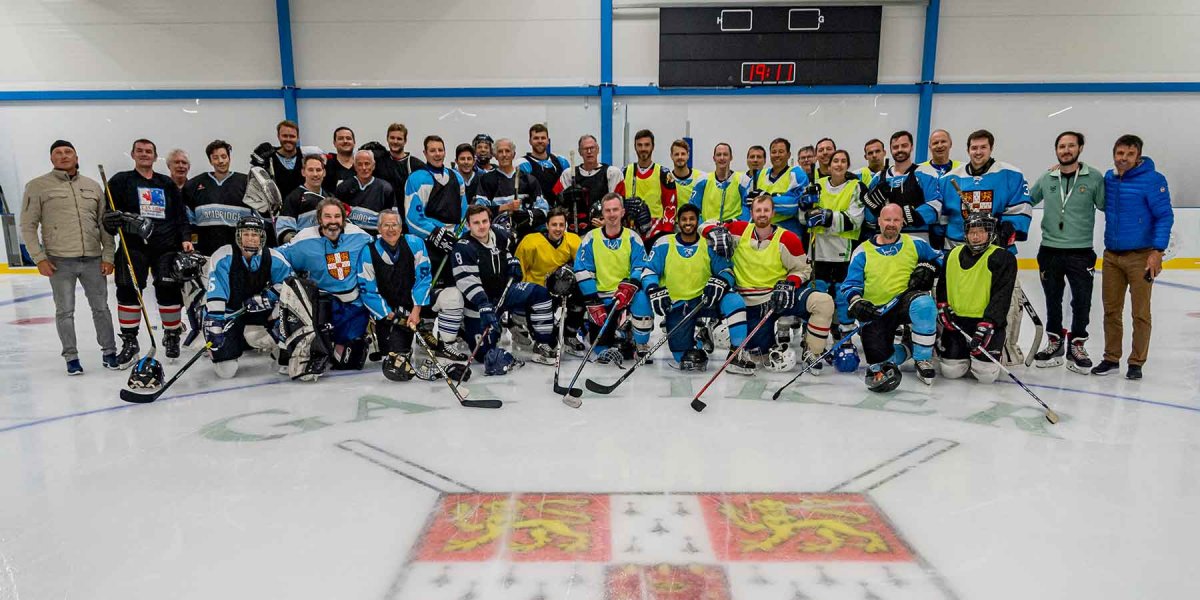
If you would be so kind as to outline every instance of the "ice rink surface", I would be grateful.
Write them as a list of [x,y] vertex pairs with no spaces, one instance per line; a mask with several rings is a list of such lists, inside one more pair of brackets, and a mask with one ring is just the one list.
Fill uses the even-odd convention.
[[[123,404],[117,395],[128,373],[103,371],[82,292],[76,317],[85,376],[65,377],[47,281],[34,275],[0,277],[0,600],[167,598],[630,600],[962,599],[966,600],[1200,598],[1200,579],[1186,574],[1200,555],[1200,272],[1167,271],[1155,289],[1153,345],[1143,380],[1081,376],[1062,369],[1015,369],[1063,419],[1055,426],[1016,384],[940,380],[928,388],[908,372],[898,392],[881,396],[865,390],[860,373],[805,376],[776,403],[769,398],[789,374],[725,375],[705,394],[710,408],[698,415],[687,404],[707,376],[679,373],[657,360],[607,398],[586,393],[582,409],[566,408],[550,391],[551,368],[533,364],[500,379],[476,375],[468,385],[473,398],[500,398],[500,411],[460,408],[441,382],[388,383],[373,362],[366,371],[330,376],[313,385],[285,381],[261,354],[245,359],[237,379],[220,381],[203,361],[154,405]],[[1103,339],[1098,276],[1089,350],[1098,362]],[[1021,279],[1038,312],[1045,313],[1036,273],[1023,270]],[[607,383],[620,375],[616,367],[590,365],[583,374]],[[1025,324],[1022,345],[1028,348],[1033,327]]]

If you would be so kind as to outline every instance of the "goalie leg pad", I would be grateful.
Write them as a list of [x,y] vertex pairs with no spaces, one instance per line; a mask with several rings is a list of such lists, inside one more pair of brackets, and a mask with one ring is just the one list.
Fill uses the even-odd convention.
[[279,345],[286,352],[288,374],[293,380],[309,375],[318,376],[326,371],[331,350],[327,334],[327,326],[321,318],[319,294],[313,281],[290,276],[281,287],[279,333],[282,340]]

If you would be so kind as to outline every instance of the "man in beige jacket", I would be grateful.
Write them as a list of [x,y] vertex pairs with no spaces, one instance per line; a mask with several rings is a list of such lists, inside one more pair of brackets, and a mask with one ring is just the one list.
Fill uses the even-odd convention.
[[106,205],[104,192],[96,181],[79,174],[77,153],[70,142],[59,140],[52,144],[50,154],[53,171],[27,182],[20,217],[21,235],[41,275],[49,277],[56,309],[55,321],[69,375],[83,374],[83,370],[78,357],[74,321],[76,281],[82,284],[90,308],[104,367],[117,370],[116,344],[108,298],[106,277],[114,272],[114,238],[102,230],[101,221]]

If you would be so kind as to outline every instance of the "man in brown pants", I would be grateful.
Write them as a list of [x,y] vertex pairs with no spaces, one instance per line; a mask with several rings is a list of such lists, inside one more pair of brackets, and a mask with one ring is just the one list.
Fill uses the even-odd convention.
[[1132,299],[1133,327],[1133,348],[1128,360],[1127,380],[1142,379],[1142,366],[1147,360],[1151,334],[1151,296],[1153,280],[1161,273],[1163,256],[1169,242],[1173,216],[1166,177],[1155,170],[1154,162],[1142,153],[1143,141],[1136,136],[1127,134],[1119,137],[1114,146],[1114,168],[1105,174],[1105,248],[1103,261],[1102,294],[1104,313],[1105,346],[1103,360],[1090,372],[1094,375],[1105,375],[1118,368],[1122,353],[1124,305],[1127,288]]

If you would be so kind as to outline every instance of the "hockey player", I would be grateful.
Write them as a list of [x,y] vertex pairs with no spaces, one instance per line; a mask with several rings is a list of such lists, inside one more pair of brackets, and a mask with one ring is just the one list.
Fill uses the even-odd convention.
[[791,153],[790,143],[786,138],[776,138],[770,144],[770,169],[761,169],[752,179],[753,188],[773,196],[775,211],[774,223],[798,235],[802,233],[801,221],[797,217],[802,196],[808,190],[810,182],[806,173],[799,167],[793,167],[788,165]]
[[[523,281],[543,285],[549,290],[556,289],[551,284],[551,277],[561,269],[571,270],[581,242],[577,234],[567,231],[567,213],[561,206],[550,210],[545,231],[532,233],[520,241],[515,253],[521,265],[524,277]],[[572,271],[569,285],[563,284],[558,295],[564,298],[567,307],[565,328],[568,347],[573,350],[581,349],[575,334],[583,324],[583,302]]]
[[369,318],[383,319],[391,311],[378,295],[361,293],[359,276],[363,249],[372,242],[371,237],[360,228],[346,222],[345,206],[335,198],[327,198],[318,204],[318,225],[301,231],[280,251],[297,273],[306,273],[307,283],[291,277],[281,291],[284,346],[280,364],[287,364],[290,378],[313,382],[331,366],[336,370],[358,370],[363,368],[367,357],[366,331]]
[[396,191],[398,200],[397,206],[403,203],[403,195],[408,178],[411,174],[424,168],[426,164],[405,150],[408,133],[407,127],[400,123],[393,123],[388,126],[386,134],[386,139],[391,168],[382,170],[384,179],[390,183]]
[[873,184],[874,178],[883,171],[887,165],[886,157],[886,153],[883,142],[878,139],[871,139],[864,146],[864,158],[867,162],[866,166],[853,173],[864,184],[869,187]]
[[474,203],[488,207],[495,222],[507,228],[517,239],[544,227],[549,207],[541,192],[540,184],[530,173],[519,171],[513,164],[516,151],[513,141],[504,137],[495,143],[495,154],[498,164],[497,168],[480,176],[479,188]]
[[463,182],[465,194],[469,201],[473,201],[474,197],[477,195],[481,172],[476,169],[476,159],[473,148],[468,144],[459,144],[456,148],[454,165]]
[[582,160],[581,164],[572,169],[563,172],[553,189],[554,194],[559,196],[561,204],[572,216],[570,223],[572,230],[581,235],[590,228],[590,213],[592,206],[609,192],[614,192],[621,196],[624,196],[624,183],[622,174],[619,168],[599,162],[599,145],[594,136],[586,134],[579,139],[577,148]]
[[465,223],[467,208],[466,186],[460,173],[444,165],[445,147],[442,138],[430,135],[423,140],[425,167],[409,176],[405,191],[405,221],[408,232],[425,241],[428,255],[434,271],[428,305],[437,312],[437,334],[434,346],[441,355],[452,360],[465,360],[465,353],[454,351],[451,346],[458,337],[462,322],[463,300],[455,285],[448,259],[459,236],[460,224]]
[[756,174],[763,169],[767,162],[766,149],[758,145],[753,145],[748,148],[746,157],[747,173],[752,175],[752,179]]
[[[137,283],[142,291],[146,286],[148,273],[153,273],[155,294],[163,329],[163,348],[168,359],[179,357],[182,329],[182,293],[179,284],[168,281],[165,272],[167,255],[179,251],[192,252],[186,207],[170,177],[153,171],[157,155],[155,143],[145,138],[133,142],[131,153],[136,169],[113,174],[108,184],[116,210],[107,212],[103,218],[104,230],[113,235],[132,220],[144,225],[143,232],[150,231],[144,238],[133,234],[125,236]],[[137,339],[140,321],[139,290],[135,289],[128,261],[116,260],[117,311],[122,347],[117,356],[117,362],[121,369],[128,368],[137,360],[140,350]]]
[[647,266],[645,249],[641,238],[622,225],[624,214],[624,203],[619,193],[609,192],[600,200],[602,225],[588,232],[583,238],[574,262],[574,269],[589,321],[588,332],[602,361],[608,362],[604,351],[612,345],[618,325],[612,322],[601,332],[610,314],[628,309],[631,318],[635,353],[644,353],[653,327],[653,314],[647,297],[641,289],[641,278]]
[[830,164],[833,154],[837,149],[836,143],[830,138],[826,137],[818,141],[815,147],[815,153],[813,171],[810,180],[814,181],[830,174]]
[[671,174],[675,184],[677,205],[686,204],[690,199],[697,181],[705,179],[708,175],[699,169],[694,169],[689,165],[691,149],[687,141],[678,139],[671,143],[671,156],[673,167]]
[[[750,207],[751,221],[733,221],[726,226],[710,225],[703,230],[719,254],[729,254],[722,246],[731,246],[734,278],[737,291],[746,304],[746,322],[755,325],[770,309],[774,313],[746,347],[752,353],[766,356],[766,368],[775,371],[787,371],[796,365],[796,351],[790,347],[790,329],[796,319],[806,321],[803,362],[812,365],[811,373],[819,375],[821,368],[816,358],[824,352],[834,311],[834,300],[826,293],[810,287],[811,269],[800,239],[793,233],[772,223],[774,216],[772,197],[764,194],[752,199]],[[747,369],[749,357],[738,356],[729,367]],[[729,235],[725,237],[720,231],[727,228]]]
[[250,158],[251,165],[263,168],[269,173],[279,189],[281,196],[285,197],[303,183],[302,166],[300,162],[299,139],[299,127],[293,120],[283,120],[276,125],[277,136],[280,146],[276,147],[269,142],[264,142],[255,148]]
[[723,222],[741,219],[745,220],[749,214],[749,210],[745,203],[751,188],[750,178],[744,173],[732,171],[730,167],[733,152],[729,144],[722,142],[714,146],[713,157],[715,171],[695,184],[689,202],[700,207],[703,222],[707,223],[717,221]]
[[379,295],[389,308],[389,313],[383,318],[375,318],[375,332],[380,350],[387,353],[382,362],[382,372],[387,379],[394,381],[407,381],[416,375],[411,355],[413,336],[420,322],[422,305],[428,301],[431,281],[431,268],[424,243],[417,236],[401,234],[401,217],[396,209],[390,208],[379,212],[379,237],[362,249],[360,282],[365,296]]
[[878,232],[878,214],[885,204],[898,204],[903,211],[904,225],[902,232],[928,241],[930,227],[937,222],[943,205],[938,173],[930,169],[921,168],[912,161],[913,137],[908,131],[898,131],[892,135],[889,141],[893,164],[877,177],[870,186],[872,192],[863,198],[867,208],[861,239],[869,239]]
[[494,150],[494,141],[492,137],[485,133],[479,133],[472,141],[471,145],[474,151],[475,167],[476,172],[481,175],[486,173],[494,169],[497,165],[493,162]]
[[[953,160],[950,156],[952,141],[950,134],[946,130],[938,129],[932,132],[929,137],[929,146],[930,160],[918,164],[919,168],[927,168],[936,172],[940,178],[962,165],[961,161]],[[945,249],[945,232],[948,219],[943,212],[936,224],[931,225],[930,232],[930,242],[935,249],[940,250]]]
[[[985,212],[997,217],[997,244],[1016,254],[1016,242],[1026,240],[1032,217],[1032,207],[1029,186],[1022,172],[1011,164],[996,161],[992,156],[994,136],[986,130],[977,130],[968,137],[968,150],[970,161],[947,173],[941,180],[941,191],[945,201],[943,213],[946,217],[946,246],[952,247],[962,244],[965,238],[963,225],[966,216],[973,212]],[[1004,361],[1007,366],[1024,363],[1024,354],[1018,343],[1022,318],[1019,300],[1024,297],[1019,281],[1014,286],[1007,322]]]
[[334,195],[350,207],[349,221],[371,235],[378,233],[378,215],[380,211],[394,206],[395,192],[389,183],[374,176],[375,164],[374,154],[367,150],[360,150],[355,155],[354,168],[356,177],[341,182]]
[[[238,359],[245,349],[252,347],[272,348],[276,345],[268,331],[272,331],[279,314],[273,311],[278,301],[280,285],[292,274],[291,266],[279,250],[266,247],[267,230],[265,220],[256,214],[240,218],[235,231],[235,243],[223,246],[213,253],[208,274],[204,331],[206,340],[211,344],[210,355],[216,374],[223,379],[233,378],[238,369]],[[245,312],[230,323],[230,315],[243,308]],[[247,326],[256,326],[257,330],[246,330]]]
[[305,183],[284,198],[282,208],[275,221],[280,244],[286,244],[298,231],[316,225],[316,206],[324,198],[333,196],[321,186],[326,177],[325,162],[321,155],[314,154],[303,157],[303,168]]
[[[722,318],[729,329],[731,353],[742,344],[746,335],[745,304],[739,295],[730,291],[734,284],[733,268],[729,259],[716,253],[699,234],[700,212],[696,205],[686,204],[677,213],[676,233],[659,239],[654,245],[643,280],[647,297],[655,314],[664,318],[668,332],[674,331],[668,343],[674,359],[682,370],[704,371],[709,355],[695,343],[696,317],[691,317],[687,323],[674,329],[698,304],[704,304],[697,317]],[[755,363],[735,358],[728,368],[731,372],[752,375]]]
[[[334,192],[343,181],[347,181],[355,177],[354,161],[356,138],[353,130],[345,126],[341,126],[334,130],[333,141],[335,152],[325,155],[325,175],[320,187],[330,192]],[[304,187],[308,187],[307,182],[307,174],[305,174],[306,182]]]
[[538,284],[524,281],[520,263],[511,252],[513,241],[507,231],[492,227],[487,207],[476,205],[468,209],[469,234],[454,245],[454,276],[457,287],[466,301],[465,326],[469,345],[474,349],[478,361],[485,363],[485,375],[504,375],[517,363],[509,352],[497,347],[501,332],[500,316],[505,312],[527,319],[534,344],[532,349],[534,362],[551,365],[555,363],[556,354],[551,344],[554,328],[553,304],[546,288]]
[[188,180],[191,166],[190,158],[187,152],[181,149],[177,148],[170,151],[166,157],[166,161],[168,168],[168,174],[179,190],[181,195]]
[[[1005,325],[1017,272],[1016,256],[994,245],[995,217],[988,213],[972,213],[965,223],[967,243],[956,247],[946,257],[944,274],[937,283],[937,304],[942,330],[939,340],[939,361],[942,375],[950,379],[962,378],[968,371],[980,382],[991,383],[999,376],[1000,368],[981,353],[988,352],[999,360],[1005,337]],[[969,341],[959,332],[964,332],[971,337]]]
[[634,144],[637,161],[626,166],[624,170],[623,185],[623,194],[626,199],[639,198],[643,201],[648,209],[651,220],[647,233],[643,233],[643,238],[650,239],[658,234],[671,232],[676,210],[676,188],[669,169],[653,161],[653,155],[655,140],[653,133],[646,128],[635,133]]
[[235,229],[242,218],[256,213],[243,203],[248,181],[245,174],[230,171],[232,147],[223,140],[214,140],[205,149],[213,171],[191,178],[183,190],[183,199],[191,214],[191,225],[196,238],[196,250],[205,256],[211,256],[219,248],[235,243]]
[[560,205],[558,196],[554,191],[555,184],[564,172],[571,168],[566,158],[549,153],[550,138],[547,127],[540,123],[536,123],[529,128],[529,142],[531,150],[522,159],[517,162],[518,169],[533,176],[539,183],[543,196],[552,208]]
[[798,149],[797,154],[797,160],[796,165],[804,170],[810,181],[816,181],[814,167],[816,161],[816,155],[815,148],[809,144]]
[[[828,293],[834,298],[836,307],[836,322],[840,329],[838,337],[842,339],[855,327],[847,312],[848,306],[837,290],[847,275],[852,253],[857,243],[865,209],[862,200],[867,191],[866,184],[849,176],[850,156],[846,150],[837,150],[831,158],[830,176],[818,180],[818,203],[806,212],[805,219],[811,238],[809,253],[813,268],[812,278],[817,289]],[[860,363],[857,350],[847,338],[833,356],[833,364],[840,372],[854,372]]]
[[[861,244],[853,253],[847,275],[839,291],[848,307],[849,316],[863,323],[860,335],[868,367],[865,380],[869,390],[880,392],[893,391],[900,383],[899,366],[912,356],[919,379],[930,386],[936,376],[932,361],[932,349],[936,333],[937,309],[932,291],[942,257],[924,240],[901,232],[904,222],[904,210],[900,205],[890,204],[883,207],[879,216],[879,233]],[[903,344],[893,344],[894,336],[899,326],[911,324],[911,336],[906,336]],[[881,315],[879,310],[898,298],[896,304]]]

